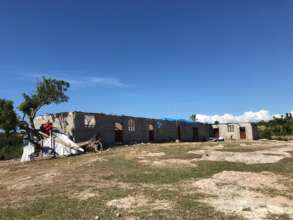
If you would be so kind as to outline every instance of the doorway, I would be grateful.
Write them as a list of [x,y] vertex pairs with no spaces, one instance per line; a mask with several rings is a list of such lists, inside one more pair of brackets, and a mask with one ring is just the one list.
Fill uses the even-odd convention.
[[199,139],[199,135],[198,128],[194,127],[192,128],[193,130],[193,141],[198,141]]
[[181,140],[181,130],[180,126],[177,126],[177,138],[180,142]]
[[123,143],[123,127],[121,123],[116,122],[114,125],[114,135],[115,143]]
[[154,140],[154,127],[151,123],[149,126],[149,142],[153,142]]
[[214,138],[219,138],[219,128],[214,128],[213,130],[213,134]]
[[244,127],[240,127],[240,139],[246,139],[246,128]]

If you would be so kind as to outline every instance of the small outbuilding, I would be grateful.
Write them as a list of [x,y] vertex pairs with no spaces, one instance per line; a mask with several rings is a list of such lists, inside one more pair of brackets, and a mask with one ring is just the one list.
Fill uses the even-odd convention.
[[217,138],[221,137],[225,139],[226,140],[253,140],[257,139],[257,129],[256,124],[248,122],[246,123],[232,123],[218,124],[214,124],[212,125],[213,133],[213,137]]

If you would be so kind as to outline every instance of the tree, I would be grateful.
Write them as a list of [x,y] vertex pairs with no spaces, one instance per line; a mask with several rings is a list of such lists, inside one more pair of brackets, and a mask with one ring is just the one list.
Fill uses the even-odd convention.
[[11,131],[16,131],[17,124],[18,122],[17,115],[14,109],[13,105],[13,101],[2,99],[0,99],[0,128],[3,129],[6,135],[9,135]]
[[25,93],[23,95],[24,100],[23,101],[19,106],[19,110],[23,112],[23,121],[26,117],[32,129],[35,129],[34,123],[34,119],[38,111],[43,107],[47,105],[54,104],[52,103],[57,104],[68,101],[69,97],[65,95],[65,93],[71,85],[68,82],[61,80],[52,79],[43,77],[42,80],[37,83],[36,90],[33,94],[29,95]]
[[293,121],[291,115],[291,113],[287,113],[279,117],[273,117],[273,119],[268,121],[261,121],[257,123],[258,132],[260,138],[264,138],[268,139],[272,138],[281,139],[286,139],[288,135],[289,136],[293,136]]
[[261,134],[259,134],[261,138],[269,139],[269,141],[272,137],[272,133],[271,130],[266,128],[266,129],[261,132],[259,133]]
[[198,121],[197,120],[197,115],[196,114],[192,114],[190,117],[190,119],[194,122]]
[[217,125],[219,124],[219,121],[215,121],[214,124]]

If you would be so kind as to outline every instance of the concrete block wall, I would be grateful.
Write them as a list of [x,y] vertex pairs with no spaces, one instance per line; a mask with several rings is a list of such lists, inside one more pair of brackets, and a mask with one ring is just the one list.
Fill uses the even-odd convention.
[[[178,139],[177,126],[180,126],[181,134],[181,141],[193,141],[193,136],[192,129],[195,125],[199,128],[199,134],[202,139],[207,139],[209,136],[207,129],[200,131],[201,127],[190,123],[166,121],[167,120],[160,120],[127,116],[106,115],[104,114],[91,113],[75,112],[75,138],[77,142],[87,140],[95,135],[95,134],[99,133],[103,141],[106,145],[110,145],[115,144],[115,136],[114,125],[116,122],[121,124],[123,128],[123,144],[132,143],[149,142],[149,126],[151,125],[154,129],[154,142],[164,142]],[[92,127],[88,127],[84,125],[85,116],[89,115],[95,117],[96,125]],[[135,131],[130,131],[128,128],[128,124],[130,119],[134,121],[135,127]]]
[[168,121],[162,120],[155,120],[155,141],[160,142],[165,142],[175,140],[177,139],[177,128],[176,123]]
[[208,140],[206,139],[213,136],[213,130],[211,125],[209,124],[201,124],[197,125],[199,133],[199,141],[203,141]]
[[[149,142],[149,131],[150,125],[154,130],[154,142],[162,142],[175,141],[178,137],[178,127],[180,127],[181,141],[193,141],[193,129],[194,127],[198,128],[198,141],[202,141],[211,136],[211,126],[206,124],[181,122],[182,121],[173,121],[153,119],[136,117],[126,116],[109,115],[98,113],[70,112],[66,113],[61,113],[50,115],[37,117],[35,121],[39,126],[48,120],[52,121],[54,126],[64,133],[73,137],[74,141],[79,142],[88,140],[99,133],[101,137],[102,141],[105,145],[115,145],[115,123],[120,123],[123,128],[123,144],[129,144],[134,143]],[[129,129],[129,120],[134,120],[134,130]]]

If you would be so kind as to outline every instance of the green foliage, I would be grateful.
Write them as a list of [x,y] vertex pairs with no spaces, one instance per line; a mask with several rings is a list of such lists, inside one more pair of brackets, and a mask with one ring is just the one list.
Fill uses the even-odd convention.
[[22,153],[22,138],[20,135],[16,134],[12,134],[8,136],[3,134],[0,134],[0,160],[6,160],[20,157]]
[[260,130],[259,132],[259,136],[262,138],[266,139],[270,139],[268,140],[272,139],[272,134],[271,129],[267,128],[263,129],[265,130]]
[[43,78],[43,80],[37,83],[37,90],[36,94],[39,100],[40,104],[44,105],[48,105],[52,103],[58,104],[62,102],[67,102],[69,98],[69,97],[65,95],[65,93],[68,89],[70,85],[68,82],[61,80]]
[[272,138],[283,139],[289,136],[293,135],[293,118],[291,113],[287,113],[286,115],[281,117],[282,118],[274,118],[268,122],[262,121],[257,124],[258,128],[258,132],[259,138],[272,139]]
[[192,114],[190,117],[190,119],[194,122],[198,121],[197,120],[197,115],[196,114]]
[[31,95],[29,95],[25,93],[23,95],[24,101],[19,105],[18,109],[24,113],[24,117],[27,116],[31,125],[32,128],[34,128],[33,120],[40,109],[41,108],[46,105],[53,104],[58,104],[62,102],[67,102],[69,98],[69,97],[65,95],[65,93],[68,89],[70,85],[68,82],[61,80],[52,79],[43,77],[43,79],[37,83],[37,87],[35,92]]
[[7,136],[11,131],[15,131],[16,130],[17,122],[18,122],[16,112],[14,111],[13,102],[13,101],[2,99],[0,99],[0,129],[3,129]]
[[5,130],[6,136],[0,133],[0,159],[10,159],[15,158],[20,156],[22,152],[22,137],[16,134],[10,135],[11,131],[16,131],[17,127],[24,129],[28,136],[31,137],[31,141],[37,145],[34,141],[30,132],[34,131],[35,127],[33,121],[37,113],[43,106],[53,104],[57,104],[68,101],[69,97],[65,93],[68,89],[70,85],[67,81],[52,79],[43,77],[42,80],[37,83],[36,89],[33,94],[29,95],[25,93],[23,95],[24,101],[19,105],[18,109],[23,112],[23,121],[26,116],[30,124],[31,128],[25,130],[20,124],[16,112],[14,111],[13,102],[9,100],[0,99],[0,130]]

